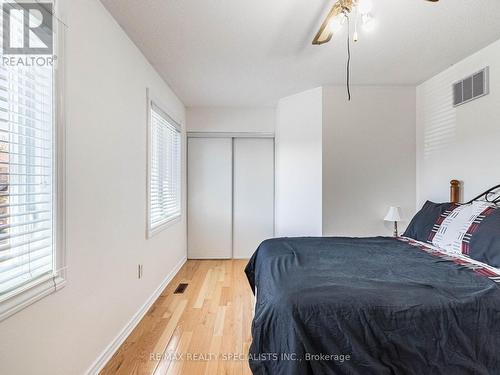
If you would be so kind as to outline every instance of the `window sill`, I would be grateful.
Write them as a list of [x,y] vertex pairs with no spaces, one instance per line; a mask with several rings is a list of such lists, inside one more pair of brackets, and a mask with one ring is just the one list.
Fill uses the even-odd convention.
[[181,215],[179,215],[169,219],[153,228],[148,230],[147,234],[147,238],[149,239],[155,236],[159,233],[172,226],[180,222],[181,220]]
[[62,274],[57,276],[49,275],[38,279],[30,285],[25,286],[23,291],[19,292],[12,296],[0,302],[0,322],[45,297],[65,287],[66,281]]

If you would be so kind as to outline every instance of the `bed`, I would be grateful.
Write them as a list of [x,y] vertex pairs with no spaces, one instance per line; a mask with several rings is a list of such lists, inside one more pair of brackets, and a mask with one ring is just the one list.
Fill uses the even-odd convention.
[[[245,270],[251,287],[256,294],[255,316],[252,325],[253,341],[249,352],[251,370],[255,374],[287,375],[338,374],[382,375],[387,374],[500,374],[500,279],[499,260],[490,248],[500,253],[493,228],[499,233],[500,211],[484,215],[485,209],[472,220],[473,233],[468,226],[460,236],[460,253],[435,246],[435,242],[443,239],[453,225],[448,223],[450,216],[458,216],[462,208],[469,221],[468,205],[458,205],[457,186],[452,185],[452,203],[432,206],[435,218],[425,221],[425,206],[410,225],[410,237],[390,238],[284,238],[267,240],[260,245]],[[477,208],[476,201],[490,197],[491,190],[469,203]],[[486,240],[488,247],[487,252],[481,246]]]

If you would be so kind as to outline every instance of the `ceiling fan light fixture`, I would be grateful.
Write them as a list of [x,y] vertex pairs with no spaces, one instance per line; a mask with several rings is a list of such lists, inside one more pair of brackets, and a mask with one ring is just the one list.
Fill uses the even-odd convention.
[[367,14],[362,14],[361,19],[362,23],[363,31],[369,32],[373,31],[376,25],[376,23],[374,19],[370,13],[365,13]]

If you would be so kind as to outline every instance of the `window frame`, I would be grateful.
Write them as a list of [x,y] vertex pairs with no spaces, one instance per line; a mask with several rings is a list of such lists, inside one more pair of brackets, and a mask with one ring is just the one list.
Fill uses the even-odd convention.
[[53,226],[54,250],[53,273],[33,280],[11,292],[0,302],[0,322],[34,303],[62,289],[67,284],[66,255],[66,190],[66,166],[65,162],[66,148],[66,135],[65,128],[66,112],[64,96],[65,78],[65,30],[62,21],[58,20],[56,15],[60,13],[60,1],[52,0],[54,12],[54,55],[58,57],[55,61],[53,87],[53,104],[54,108],[53,115],[53,195],[53,218],[55,225]]
[[[183,177],[182,169],[183,131],[182,126],[165,111],[161,101],[151,94],[149,87],[146,91],[147,103],[147,176],[146,199],[146,238],[149,239],[173,225],[181,221],[183,213],[183,185],[182,181]],[[152,149],[152,113],[154,107],[180,134],[180,156],[179,160],[180,164],[180,178],[179,201],[180,207],[179,214],[167,219],[156,226],[151,225],[151,187]]]

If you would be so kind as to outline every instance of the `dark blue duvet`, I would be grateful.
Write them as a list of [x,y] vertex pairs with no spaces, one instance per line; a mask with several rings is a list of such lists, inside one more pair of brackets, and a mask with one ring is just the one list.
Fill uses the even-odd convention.
[[245,271],[252,288],[258,292],[255,315],[252,327],[253,342],[250,349],[250,365],[254,374],[291,375],[357,374],[361,375],[410,374],[421,375],[500,374],[500,288],[495,282],[469,269],[426,253],[410,245],[391,238],[286,238],[269,240],[262,243],[251,259]]

